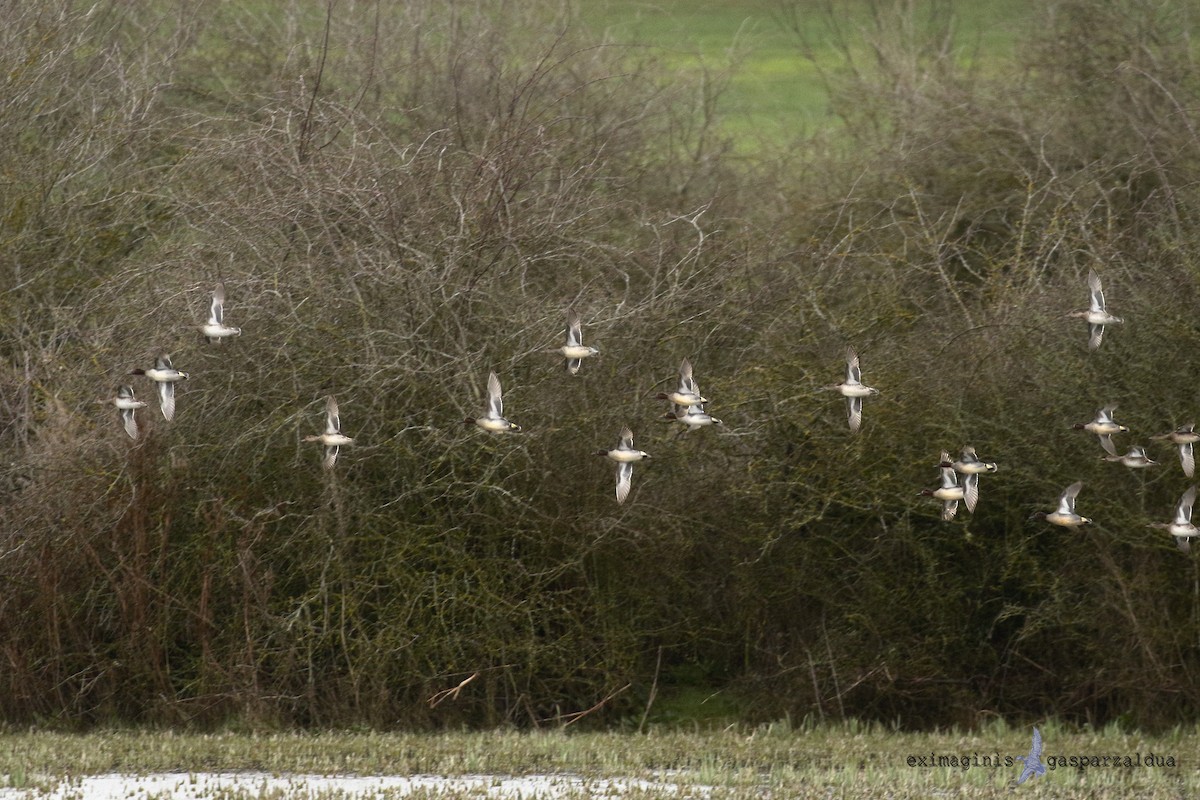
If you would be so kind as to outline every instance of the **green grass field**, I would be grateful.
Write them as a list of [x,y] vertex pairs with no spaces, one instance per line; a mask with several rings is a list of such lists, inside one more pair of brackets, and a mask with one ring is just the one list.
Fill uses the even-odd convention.
[[[724,115],[723,130],[736,137],[740,150],[762,141],[786,142],[830,124],[824,73],[832,73],[844,64],[844,56],[835,45],[841,34],[850,43],[853,58],[869,57],[863,40],[870,23],[862,4],[841,4],[835,18],[824,12],[822,3],[796,3],[804,9],[798,13],[787,12],[781,0],[736,0],[714,4],[697,0],[608,0],[583,7],[584,21],[617,42],[648,48],[664,65],[687,72],[708,70],[714,75],[735,66],[719,108]],[[958,59],[986,71],[1010,59],[1020,31],[1031,23],[1036,6],[1028,0],[1000,0],[994,3],[970,2],[953,4],[952,18]],[[929,21],[918,13],[915,18],[918,24]]]
[[[577,775],[589,780],[644,778],[656,786],[634,788],[622,796],[745,798],[755,797],[916,798],[940,797],[1008,797],[1019,769],[1003,765],[1003,760],[1027,752],[1030,731],[996,722],[975,732],[908,734],[849,723],[801,730],[778,724],[748,731],[619,733],[511,732],[423,734],[358,733],[186,734],[155,731],[111,731],[77,735],[11,732],[0,737],[0,770],[10,788],[25,789],[30,797],[46,793],[63,777],[115,773],[254,771],[277,774],[368,775]],[[1045,759],[1076,756],[1172,756],[1175,767],[1057,767],[1019,789],[1033,797],[1080,798],[1174,798],[1200,795],[1200,729],[1150,736],[1116,731],[1069,731],[1051,723],[1044,725]],[[953,757],[968,767],[920,765]],[[985,765],[984,756],[1001,763],[999,767]]]

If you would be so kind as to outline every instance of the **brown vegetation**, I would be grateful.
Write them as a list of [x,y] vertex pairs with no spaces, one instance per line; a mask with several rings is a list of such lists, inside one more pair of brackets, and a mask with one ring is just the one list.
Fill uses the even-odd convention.
[[[1200,709],[1200,571],[1144,523],[1166,517],[1186,483],[1169,451],[1147,478],[1097,460],[1095,443],[1067,429],[1111,401],[1141,438],[1192,418],[1197,356],[1195,243],[1197,84],[1182,13],[1136,2],[1061,3],[1033,41],[1026,70],[1001,80],[961,74],[949,48],[880,37],[875,62],[836,75],[837,140],[760,168],[728,163],[706,97],[621,48],[590,41],[553,10],[437,3],[293,5],[287,14],[218,4],[193,12],[150,1],[33,9],[10,3],[0,35],[0,241],[0,420],[7,459],[0,468],[0,717],[12,720],[419,724],[544,722],[641,714],[652,687],[681,680],[737,690],[750,717],[853,715],[925,723],[971,720],[982,711],[1170,723]],[[914,492],[934,479],[937,452],[970,443],[999,463],[972,518],[946,525]],[[142,439],[131,443],[102,397],[162,349],[190,374],[168,425],[143,382]],[[652,399],[687,355],[724,426],[677,438]],[[610,469],[588,454],[627,423],[653,457],[623,508],[613,503]],[[1101,271],[1113,310],[1129,321],[1089,355],[1083,325],[1061,317],[1085,301],[1084,275]],[[868,401],[861,435],[848,434],[841,398],[818,388],[840,376],[847,343],[860,351],[865,379],[884,393]],[[1094,530],[1069,534],[1025,521],[1077,477]],[[331,475],[302,438],[323,426],[322,398],[333,393],[352,438]],[[526,432],[500,439],[460,424],[480,411],[489,370],[504,380],[506,414]],[[553,355],[570,305],[601,352],[572,379]],[[197,332],[217,279],[227,286],[226,320],[244,335],[210,347]]]

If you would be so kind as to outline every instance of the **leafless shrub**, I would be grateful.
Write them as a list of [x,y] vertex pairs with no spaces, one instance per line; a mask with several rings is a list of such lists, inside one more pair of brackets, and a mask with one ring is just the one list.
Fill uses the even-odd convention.
[[[1134,3],[1104,5],[1097,17],[1059,5],[1024,72],[995,79],[962,68],[951,27],[867,5],[868,49],[846,44],[847,68],[829,76],[845,138],[765,164],[732,166],[715,121],[723,75],[680,86],[635,52],[586,39],[555,6],[528,3],[501,15],[489,4],[294,3],[284,13],[222,4],[200,13],[143,2],[8,8],[0,40],[0,138],[0,266],[8,288],[0,296],[0,437],[9,456],[0,468],[1,714],[11,719],[342,724],[552,723],[585,708],[593,721],[667,703],[673,681],[736,683],[752,696],[793,698],[790,712],[967,722],[974,709],[1098,716],[1141,707],[1141,722],[1168,722],[1196,703],[1194,574],[1139,525],[1178,496],[1174,482],[1156,477],[1135,490],[1066,427],[1104,402],[1121,401],[1137,431],[1187,421],[1188,386],[1161,380],[1195,367],[1190,217],[1195,198],[1193,70],[1167,11]],[[946,527],[914,499],[940,449],[970,443],[1003,463],[969,524]],[[142,438],[131,442],[102,398],[164,350],[188,373],[169,424],[140,378]],[[688,355],[724,429],[678,436],[651,400]],[[1061,316],[1084,303],[1084,275],[1101,267],[1113,306],[1130,318],[1094,358]],[[1097,532],[1065,539],[1028,526],[1026,516],[1080,476]],[[588,455],[628,423],[655,460],[638,471],[630,503],[614,505],[609,468]],[[880,387],[860,436],[847,433],[842,400],[819,388],[839,378],[846,344],[857,346],[867,382]],[[491,437],[461,422],[482,412],[490,370],[498,372],[519,437]],[[331,472],[303,436],[320,431],[327,394],[337,396],[349,445]],[[555,353],[570,306],[601,353],[572,379]],[[243,336],[207,346],[197,332],[218,279],[227,286],[226,318]],[[1138,676],[1148,676],[1179,704],[1154,702]],[[1065,64],[1056,40],[1087,56]],[[453,702],[428,702],[458,684]]]
[[[285,16],[221,7],[211,15],[165,13],[151,4],[109,4],[86,11],[22,12],[6,30],[5,70],[16,87],[0,110],[0,130],[27,149],[10,155],[4,269],[11,281],[2,305],[14,335],[5,344],[6,474],[3,569],[14,591],[3,615],[9,695],[3,714],[211,721],[227,716],[320,723],[361,717],[382,724],[431,716],[422,700],[463,670],[482,676],[447,712],[467,720],[536,722],[621,686],[638,668],[636,627],[647,623],[657,600],[622,612],[613,632],[598,635],[615,600],[609,588],[632,554],[670,547],[645,535],[650,506],[615,515],[585,454],[631,420],[649,419],[647,397],[680,360],[741,324],[715,317],[702,301],[728,284],[731,249],[709,199],[655,207],[661,184],[688,184],[697,198],[713,173],[708,159],[672,160],[708,146],[669,139],[686,107],[616,46],[586,44],[543,7],[497,17],[489,7],[367,4],[297,5]],[[144,383],[141,440],[129,442],[100,398],[163,350],[192,378],[179,385],[176,422],[163,422]],[[502,374],[510,411],[529,431],[516,441],[489,440],[459,422],[483,409],[482,380],[491,368]],[[577,382],[565,379],[554,356],[568,306],[578,308],[604,354]],[[347,432],[358,441],[327,476],[301,438],[321,425],[319,398],[337,394]],[[228,287],[227,317],[244,335],[205,347],[196,332],[217,279]],[[648,422],[638,426],[643,442],[663,437]]]

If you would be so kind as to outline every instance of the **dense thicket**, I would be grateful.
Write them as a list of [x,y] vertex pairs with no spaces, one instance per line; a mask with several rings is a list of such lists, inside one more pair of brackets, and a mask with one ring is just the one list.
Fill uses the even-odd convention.
[[[9,720],[431,724],[549,723],[611,698],[591,719],[637,716],[658,691],[683,683],[736,695],[747,718],[854,715],[930,725],[994,713],[1169,723],[1200,711],[1200,567],[1145,523],[1166,520],[1187,483],[1169,449],[1149,475],[1099,461],[1095,438],[1067,429],[1111,401],[1141,440],[1195,416],[1196,343],[1197,76],[1189,45],[1193,8],[1134,2],[1059,3],[1008,74],[970,75],[939,25],[877,23],[872,40],[831,77],[837,132],[759,167],[731,163],[714,128],[709,87],[678,81],[641,55],[593,41],[558,8],[440,2],[291,4],[284,11],[213,5],[184,9],[146,2],[5,4],[0,40],[0,272],[2,472],[0,523],[0,716]],[[175,422],[163,422],[143,381],[142,441],[131,443],[101,399],[162,349],[185,371]],[[915,492],[936,480],[936,454],[969,443],[1003,467],[984,481],[978,513],[948,525]],[[723,427],[678,437],[652,399],[688,355]],[[849,435],[840,398],[819,388],[839,379],[848,342],[883,396],[868,400],[863,433]],[[614,504],[611,467],[593,455],[628,423],[654,461],[637,469],[631,502]],[[1088,268],[1102,272],[1113,310],[1128,319],[1088,354],[1083,322],[1061,316],[1084,305]],[[303,436],[320,431],[324,394],[338,396],[345,432],[356,439],[330,475]],[[1086,481],[1079,509],[1098,524],[1074,534],[1026,520],[1076,478]],[[461,423],[481,411],[487,371],[498,372],[519,437],[490,437]],[[552,353],[571,305],[602,352],[572,379]],[[228,286],[227,319],[245,334],[217,347],[197,333],[218,278]],[[430,700],[473,675],[457,695]]]

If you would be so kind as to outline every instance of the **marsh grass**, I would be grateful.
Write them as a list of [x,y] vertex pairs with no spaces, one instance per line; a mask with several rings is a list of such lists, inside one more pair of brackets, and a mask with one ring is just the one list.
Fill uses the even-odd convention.
[[[495,731],[483,733],[412,734],[368,732],[187,734],[168,731],[105,730],[79,735],[38,732],[9,732],[0,737],[0,774],[9,775],[8,786],[40,792],[66,775],[244,772],[296,775],[572,776],[583,780],[583,787],[566,785],[559,797],[586,796],[588,781],[646,781],[612,793],[626,797],[702,796],[720,798],[774,796],[927,797],[941,793],[979,797],[1007,797],[1016,767],[909,767],[909,755],[1014,756],[1027,752],[1029,727],[993,722],[971,732],[898,733],[884,725],[849,722],[839,725],[790,725],[782,722],[756,728],[703,733],[654,729],[647,734]],[[1116,728],[1075,730],[1052,721],[1041,725],[1046,742],[1045,756],[1157,754],[1176,758],[1175,768],[1057,768],[1027,787],[1034,797],[1178,797],[1200,792],[1200,729],[1177,729],[1154,737]],[[480,796],[465,790],[438,797]]]

